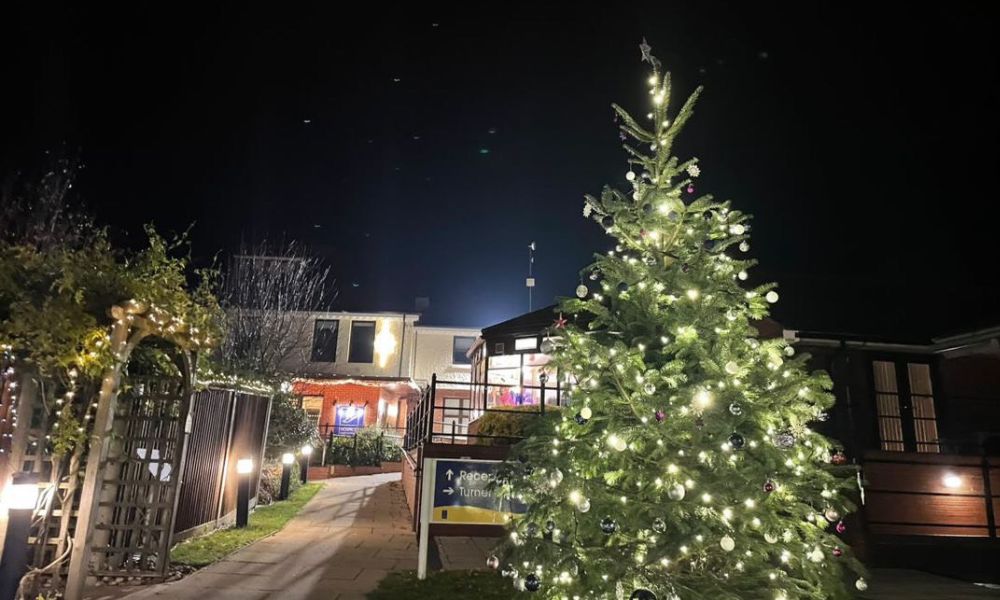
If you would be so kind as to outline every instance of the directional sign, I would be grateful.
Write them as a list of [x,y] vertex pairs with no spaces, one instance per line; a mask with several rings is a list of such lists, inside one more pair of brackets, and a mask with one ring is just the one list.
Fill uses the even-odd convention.
[[527,509],[521,502],[498,498],[492,488],[493,482],[497,479],[498,461],[436,459],[434,469],[433,500],[430,523],[473,524],[505,524],[511,514],[523,514]]

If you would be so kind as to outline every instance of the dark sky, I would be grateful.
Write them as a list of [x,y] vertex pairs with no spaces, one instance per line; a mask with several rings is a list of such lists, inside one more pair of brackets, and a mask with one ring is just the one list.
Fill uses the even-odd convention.
[[648,101],[637,45],[645,35],[684,93],[703,83],[707,89],[677,149],[702,159],[701,187],[756,215],[752,254],[762,262],[752,277],[780,283],[782,298],[774,314],[789,327],[923,337],[1000,322],[996,210],[998,150],[998,18],[995,2],[950,2],[919,9],[915,3],[831,2],[606,3],[599,11],[490,2],[479,14],[446,10],[404,14],[380,3],[370,15],[354,15],[330,2],[320,9],[274,3],[267,9],[180,7],[172,2],[113,8],[10,3],[0,10],[0,65],[3,71],[0,164],[5,172],[35,163],[44,148],[79,147],[87,167],[77,187],[82,197],[117,237],[137,238],[145,221],[173,231],[193,223],[194,252],[202,258],[263,236],[303,240],[331,260],[341,293],[338,309],[411,309],[415,295],[432,298],[426,322],[484,326],[526,310],[524,281],[529,241],[538,243],[536,307],[561,294],[571,294],[580,268],[611,242],[594,223],[581,218],[582,196],[608,183],[623,186],[626,167],[608,104],[617,100],[641,117]]

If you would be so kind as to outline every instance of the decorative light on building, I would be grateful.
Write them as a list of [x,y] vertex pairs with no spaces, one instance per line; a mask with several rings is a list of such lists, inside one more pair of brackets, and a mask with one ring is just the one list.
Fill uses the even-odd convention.
[[376,354],[379,367],[384,368],[390,356],[394,353],[397,346],[397,340],[391,331],[387,320],[380,321],[380,328],[374,339],[374,350]]
[[942,479],[943,485],[948,488],[953,489],[961,487],[963,482],[961,477],[954,473],[946,473]]

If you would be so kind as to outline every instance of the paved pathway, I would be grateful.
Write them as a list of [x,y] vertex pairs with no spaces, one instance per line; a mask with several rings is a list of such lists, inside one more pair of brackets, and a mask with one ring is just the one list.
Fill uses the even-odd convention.
[[330,480],[304,508],[283,530],[236,552],[225,559],[176,582],[153,586],[127,596],[129,600],[169,598],[179,600],[261,600],[265,599],[300,600],[361,600],[390,570],[416,569],[416,537],[410,530],[410,520],[397,473]]
[[994,586],[990,588],[914,570],[894,569],[874,569],[869,591],[860,596],[867,600],[973,600],[1000,599],[1000,591]]

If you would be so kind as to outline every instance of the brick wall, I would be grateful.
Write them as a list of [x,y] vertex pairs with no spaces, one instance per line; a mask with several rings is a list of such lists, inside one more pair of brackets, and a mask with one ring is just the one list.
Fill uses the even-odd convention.
[[377,419],[378,401],[381,390],[378,386],[347,383],[340,384],[331,383],[295,382],[293,386],[293,392],[298,395],[309,396],[321,396],[324,400],[319,422],[321,430],[328,426],[332,428],[335,423],[335,407],[353,405],[357,407],[365,407],[364,425],[375,424]]

